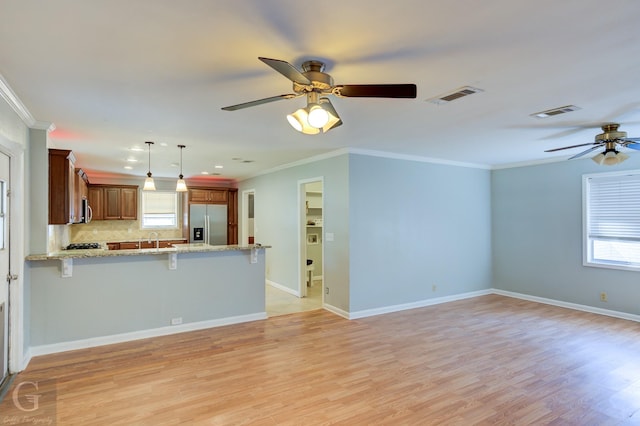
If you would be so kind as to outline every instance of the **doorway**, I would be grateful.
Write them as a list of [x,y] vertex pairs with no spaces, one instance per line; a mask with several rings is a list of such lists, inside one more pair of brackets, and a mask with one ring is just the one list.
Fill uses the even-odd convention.
[[300,283],[300,297],[314,298],[323,304],[324,286],[323,262],[324,254],[324,239],[323,226],[324,222],[323,209],[323,182],[322,178],[309,179],[311,180],[300,181],[301,218],[300,237],[300,265],[303,272]]
[[9,260],[9,216],[8,199],[10,168],[10,158],[0,151],[0,350],[0,390],[8,376],[9,370],[9,281],[10,277]]

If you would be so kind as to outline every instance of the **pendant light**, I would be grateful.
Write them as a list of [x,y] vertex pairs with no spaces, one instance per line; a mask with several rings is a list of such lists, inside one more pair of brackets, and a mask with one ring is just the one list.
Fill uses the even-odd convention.
[[182,168],[182,149],[185,148],[185,145],[177,145],[180,149],[180,171],[179,178],[176,185],[176,192],[186,192],[188,189],[185,180],[183,179]]
[[147,173],[147,177],[145,180],[143,188],[144,191],[154,191],[156,190],[154,181],[152,177],[152,174],[150,170],[150,155],[151,145],[155,144],[153,143],[155,142],[149,141],[144,142],[148,145],[149,155],[149,161],[148,159],[149,168]]

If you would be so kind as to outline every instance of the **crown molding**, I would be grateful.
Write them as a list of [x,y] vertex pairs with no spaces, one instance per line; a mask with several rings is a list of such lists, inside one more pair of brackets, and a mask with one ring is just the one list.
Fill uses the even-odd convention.
[[14,92],[4,77],[0,73],[0,95],[12,108],[20,118],[29,128],[43,130],[50,132],[56,129],[55,124],[50,122],[38,121],[35,119],[27,108]]

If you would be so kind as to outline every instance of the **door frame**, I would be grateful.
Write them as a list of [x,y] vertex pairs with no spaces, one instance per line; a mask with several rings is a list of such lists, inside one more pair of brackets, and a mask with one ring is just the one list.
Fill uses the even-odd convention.
[[12,143],[0,137],[0,151],[9,157],[10,171],[8,188],[10,192],[8,199],[9,215],[9,265],[10,273],[19,277],[9,283],[9,301],[8,305],[9,331],[8,371],[10,375],[22,371],[29,361],[24,351],[24,262],[19,254],[24,253],[25,231],[24,219],[25,213],[25,206],[28,202],[24,186],[25,157],[24,148],[16,143]]
[[248,216],[249,212],[248,207],[248,200],[249,194],[253,194],[254,198],[254,242],[257,241],[256,234],[257,226],[256,228],[255,207],[255,198],[256,190],[252,188],[252,189],[243,190],[241,194],[242,199],[241,216],[240,239],[240,246],[247,245],[248,239]]
[[[306,297],[307,293],[306,279],[307,281],[306,266],[307,252],[306,247],[307,243],[306,232],[306,184],[316,182],[321,182],[323,190],[322,199],[323,223],[325,213],[324,204],[325,196],[324,187],[324,176],[317,177],[298,180],[298,260],[298,266],[299,286],[298,291],[299,297]],[[322,306],[324,306],[324,289],[326,284],[324,270],[325,246],[323,243],[322,248],[322,274],[323,278],[322,283]],[[323,226],[322,237],[324,243],[324,228]]]

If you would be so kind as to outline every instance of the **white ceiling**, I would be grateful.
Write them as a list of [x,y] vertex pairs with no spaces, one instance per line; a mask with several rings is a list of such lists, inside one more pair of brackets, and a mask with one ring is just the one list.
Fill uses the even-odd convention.
[[[74,150],[80,166],[90,171],[144,176],[147,170],[147,152],[132,152],[131,147],[145,147],[144,140],[156,141],[151,153],[151,169],[155,177],[176,177],[180,143],[186,145],[183,155],[185,177],[199,176],[201,172],[221,172],[220,178],[239,179],[291,162],[347,147],[495,167],[567,157],[579,150],[544,153],[544,149],[592,141],[602,122],[619,122],[630,137],[640,137],[640,37],[636,28],[640,18],[640,3],[636,0],[539,0],[534,2],[453,0],[431,1],[421,0],[318,2],[283,0],[101,0],[1,0],[0,5],[0,74],[36,120],[55,123],[51,146]],[[345,124],[323,135],[302,135],[291,128],[284,116],[304,105],[304,98],[276,102],[232,112],[222,111],[220,107],[292,92],[291,82],[256,58],[260,56],[285,60],[298,67],[306,59],[322,59],[337,84],[416,83],[418,99],[331,98]],[[467,85],[484,91],[444,105],[436,105],[425,100]],[[532,118],[531,113],[571,104],[581,107],[579,111],[544,119]],[[123,169],[129,157],[138,159],[131,170]]]

